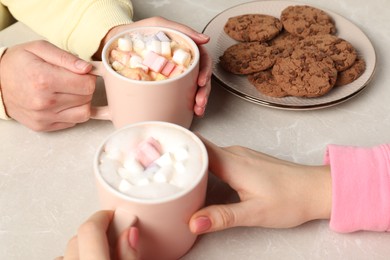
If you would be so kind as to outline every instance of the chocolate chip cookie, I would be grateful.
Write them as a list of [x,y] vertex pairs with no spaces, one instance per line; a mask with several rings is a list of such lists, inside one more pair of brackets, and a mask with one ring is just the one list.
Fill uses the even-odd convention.
[[316,35],[307,37],[300,41],[300,46],[316,46],[319,50],[324,52],[332,58],[335,64],[335,66],[338,71],[342,71],[347,69],[354,63],[357,56],[357,53],[355,49],[352,44],[345,40],[333,35],[327,34],[322,35]]
[[263,42],[271,39],[277,35],[282,29],[282,24],[278,18],[269,15],[261,14],[245,14],[243,15],[235,16],[229,18],[224,27],[224,31],[232,38],[238,41],[245,42],[258,41]]
[[267,45],[259,42],[246,42],[244,43],[239,43],[231,46],[225,50],[223,54],[220,58],[220,65],[227,71],[236,74],[249,74],[260,71],[265,70],[271,67],[275,62],[276,57],[273,53],[273,49]]
[[272,97],[276,97],[278,98],[288,96],[288,94],[279,86],[271,72],[271,68],[267,70],[258,72],[248,75],[248,81],[254,86],[255,86],[258,91],[263,94]]
[[289,56],[295,48],[303,38],[299,36],[294,35],[284,30],[280,33],[275,37],[269,41],[267,42],[270,46],[274,48],[275,52],[279,52],[279,56]]
[[317,97],[323,95],[334,87],[337,77],[337,71],[332,60],[329,56],[315,48],[307,48],[303,49],[297,49],[292,52],[291,56],[284,58],[278,58],[272,69],[272,73],[278,83],[288,95],[300,97]]
[[354,81],[362,75],[366,68],[366,66],[365,62],[362,58],[358,57],[352,66],[347,69],[343,71],[338,73],[337,82],[336,80],[335,86],[343,86],[348,84]]
[[304,37],[312,35],[323,34],[333,34],[336,32],[336,28],[334,22],[330,16],[325,12],[319,9],[310,6],[302,5],[298,5],[294,6],[290,6],[286,8],[282,11],[280,19],[286,31],[290,32],[292,34]]

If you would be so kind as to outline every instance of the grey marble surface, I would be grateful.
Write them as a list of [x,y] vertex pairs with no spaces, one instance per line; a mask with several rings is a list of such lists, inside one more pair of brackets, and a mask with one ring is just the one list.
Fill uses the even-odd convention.
[[[0,121],[0,259],[51,259],[62,254],[68,240],[87,217],[99,208],[92,173],[92,161],[96,148],[104,138],[114,130],[110,122],[91,120],[72,129],[51,133],[36,133],[13,121]],[[310,111],[287,111],[264,107],[250,103],[233,95],[214,82],[213,88],[205,117],[194,121],[192,128],[219,145],[239,144],[299,163],[321,164],[326,145],[331,143],[351,145],[370,146],[389,141],[390,117],[390,72],[390,47],[390,20],[386,10],[390,10],[390,2],[386,0],[343,0],[295,1],[309,4],[335,12],[345,17],[361,28],[371,40],[377,53],[377,67],[375,76],[368,87],[360,94],[351,100],[333,107]],[[327,221],[312,221],[294,229],[237,228],[201,236],[193,248],[183,259],[379,259],[388,259],[390,252],[390,237],[387,233],[359,232],[348,234],[339,234],[330,230]],[[164,0],[134,0],[136,19],[159,15],[189,25],[200,32],[212,18],[225,9],[244,2],[237,0],[194,1]],[[0,44],[9,44],[38,38],[27,28],[19,23],[0,33]],[[225,200],[235,200],[235,194],[223,184],[211,178],[208,202],[215,203]]]

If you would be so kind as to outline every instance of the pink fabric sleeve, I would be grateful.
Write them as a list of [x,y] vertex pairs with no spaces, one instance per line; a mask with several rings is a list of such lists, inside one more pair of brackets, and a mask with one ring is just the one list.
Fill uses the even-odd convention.
[[381,231],[390,231],[390,144],[386,144],[370,148],[366,148],[346,146],[329,145],[326,153],[324,163],[330,165],[332,178],[332,209],[330,223],[330,228],[337,232],[352,232],[360,230]]

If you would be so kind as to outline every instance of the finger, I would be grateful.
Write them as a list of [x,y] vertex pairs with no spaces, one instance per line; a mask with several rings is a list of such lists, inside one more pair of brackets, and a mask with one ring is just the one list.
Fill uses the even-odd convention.
[[206,84],[210,82],[212,73],[212,60],[205,47],[203,46],[199,46],[200,56],[200,69],[198,79],[198,85],[201,86],[206,86]]
[[137,26],[145,26],[162,25],[169,28],[177,30],[187,35],[194,40],[195,43],[199,44],[203,44],[207,43],[210,39],[210,37],[204,34],[200,33],[196,31],[190,27],[183,24],[179,23],[160,17],[151,17],[153,18],[149,18],[141,20],[136,22]]
[[247,214],[255,212],[251,212],[251,208],[247,207],[248,202],[241,202],[239,203],[223,205],[214,205],[206,207],[200,210],[194,214],[191,218],[189,223],[191,232],[197,234],[201,234],[210,232],[219,231],[229,228],[241,226],[252,226],[252,219],[257,218],[252,214]]
[[194,111],[197,116],[203,116],[205,112],[208,101],[209,93],[211,87],[202,87],[198,89],[195,99]]
[[77,236],[73,236],[69,241],[66,248],[65,254],[63,258],[65,260],[78,260],[79,258],[78,241]]
[[48,76],[41,80],[40,84],[44,86],[51,86],[53,93],[60,93],[76,95],[84,95],[88,96],[93,94],[95,90],[96,84],[96,76],[90,75],[82,75],[76,74],[67,70],[63,68],[54,66],[51,64],[47,63],[45,67]]
[[45,41],[37,41],[33,43],[35,44],[31,44],[25,49],[31,52],[40,57],[47,62],[57,66],[62,67],[66,69],[75,73],[82,74],[88,73],[92,68],[92,64],[89,63],[75,56],[70,53],[63,50]]
[[58,122],[67,123],[82,123],[87,121],[90,119],[91,113],[90,105],[89,104],[85,104],[83,105],[66,109],[57,113],[56,117],[56,121]]
[[137,252],[139,236],[138,229],[135,227],[131,227],[131,228],[124,231],[120,236],[117,244],[116,253],[116,258],[122,260],[136,260],[137,258]]
[[29,71],[29,75],[30,84],[35,87],[35,89],[44,93],[65,93],[79,95],[92,95],[95,90],[96,76],[90,75],[89,74],[83,75],[78,74],[70,71],[65,68],[54,65],[44,60],[38,55],[31,54],[29,66],[33,68]]
[[240,168],[240,164],[235,155],[214,144],[202,136],[198,135],[205,145],[208,153],[209,161],[209,168],[211,172],[212,172],[221,179],[229,184],[234,189],[234,173],[243,171]]
[[109,225],[113,217],[113,211],[99,211],[91,216],[88,220],[81,225],[78,231],[79,249],[80,259],[87,260],[87,259],[102,260],[110,260],[110,254],[109,245],[106,233]]

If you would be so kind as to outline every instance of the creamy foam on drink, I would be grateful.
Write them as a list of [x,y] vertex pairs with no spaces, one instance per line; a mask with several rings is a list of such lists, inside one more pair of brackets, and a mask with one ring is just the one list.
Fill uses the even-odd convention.
[[99,166],[100,172],[104,180],[114,188],[123,193],[132,197],[147,199],[154,199],[169,196],[179,192],[190,186],[196,179],[202,170],[201,151],[197,143],[186,134],[165,128],[161,129],[156,129],[152,127],[144,126],[143,128],[131,129],[128,131],[123,131],[111,137],[105,144],[99,158]]
[[183,73],[191,63],[192,59],[192,52],[188,46],[176,36],[169,36],[161,31],[153,33],[129,33],[119,38],[111,47],[109,54],[109,60],[112,68],[120,74],[128,78],[136,80],[153,81],[162,80],[174,77]]

